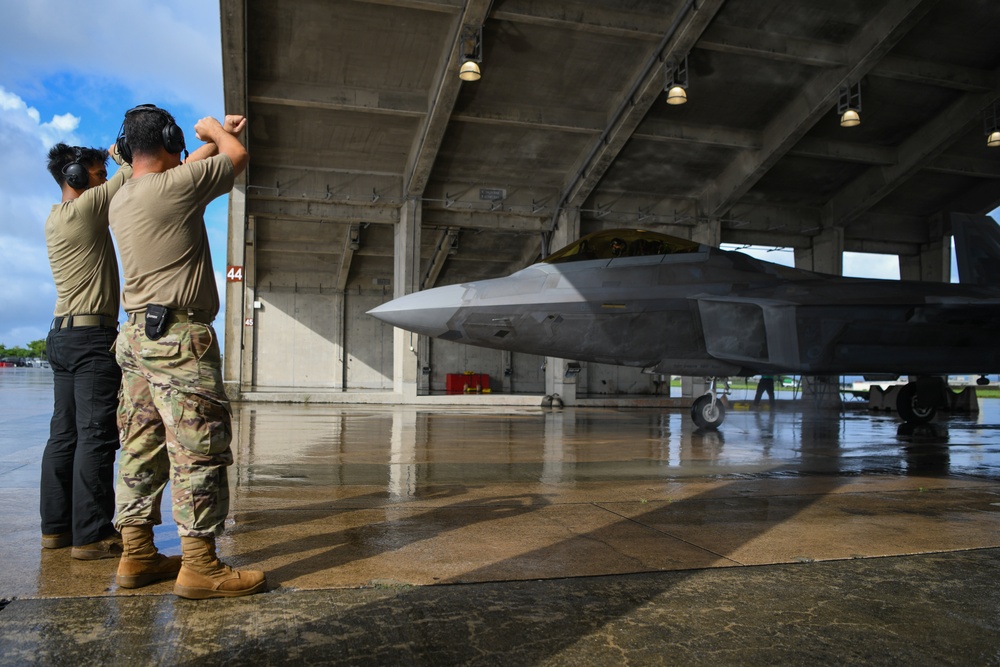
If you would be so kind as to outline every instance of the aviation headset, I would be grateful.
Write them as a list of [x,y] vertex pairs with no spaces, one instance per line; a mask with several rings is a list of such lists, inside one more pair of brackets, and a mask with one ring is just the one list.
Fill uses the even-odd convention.
[[78,148],[74,148],[74,157],[73,161],[65,165],[62,170],[62,174],[66,182],[71,188],[79,190],[85,189],[89,186],[90,180],[90,175],[89,171],[80,161],[82,157],[82,151]]
[[[167,112],[151,104],[141,104],[129,110],[124,114],[126,118],[131,114],[138,111],[154,111],[160,114],[165,123],[162,129],[162,144],[169,153],[176,154],[185,151],[185,142],[183,132],[173,121]],[[116,143],[118,152],[124,161],[131,164],[133,155],[124,131],[124,119]]]

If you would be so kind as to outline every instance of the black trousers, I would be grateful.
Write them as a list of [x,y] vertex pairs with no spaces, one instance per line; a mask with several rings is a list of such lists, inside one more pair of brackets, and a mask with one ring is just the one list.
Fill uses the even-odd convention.
[[768,394],[770,404],[773,408],[775,404],[774,385],[774,380],[771,378],[762,378],[758,383],[754,400],[754,406],[758,405],[765,392]]
[[50,428],[50,436],[42,456],[40,492],[42,534],[72,533],[74,546],[80,546],[101,540],[113,534],[115,454],[119,446],[116,418],[121,373],[111,349],[117,335],[116,329],[93,326],[52,329],[47,338],[47,356],[54,375],[54,408]]

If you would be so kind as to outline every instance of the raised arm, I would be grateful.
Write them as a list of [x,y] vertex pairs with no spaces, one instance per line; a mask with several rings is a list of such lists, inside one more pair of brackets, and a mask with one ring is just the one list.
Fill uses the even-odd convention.
[[[244,171],[249,160],[248,153],[238,138],[246,126],[246,118],[239,115],[226,115],[223,123],[212,117],[205,117],[198,121],[195,126],[196,137],[207,143],[195,151],[188,159],[202,159],[218,153],[227,155],[233,163],[235,174],[238,175]],[[203,150],[207,153],[196,157]]]

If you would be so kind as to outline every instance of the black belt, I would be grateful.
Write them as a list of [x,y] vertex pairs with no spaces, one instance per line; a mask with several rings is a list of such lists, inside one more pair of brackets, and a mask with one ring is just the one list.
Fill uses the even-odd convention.
[[51,330],[59,330],[68,328],[94,326],[112,329],[117,329],[118,323],[116,318],[110,316],[98,315],[72,315],[57,317],[52,320]]
[[[200,311],[184,309],[176,310],[171,308],[169,318],[169,323],[172,324],[178,322],[196,322],[206,324],[211,324],[213,319],[207,311]],[[128,314],[128,321],[133,324],[141,326],[145,326],[146,316],[145,310]]]

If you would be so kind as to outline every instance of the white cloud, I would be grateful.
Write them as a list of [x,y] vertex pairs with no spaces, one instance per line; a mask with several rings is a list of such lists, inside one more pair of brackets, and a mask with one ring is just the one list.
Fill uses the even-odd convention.
[[[42,122],[38,110],[30,106],[17,95],[8,91],[0,84],[0,141],[3,141],[5,150],[28,147],[30,153],[39,147],[45,150],[58,141],[74,142],[76,138],[74,134],[79,125],[80,119],[70,113],[57,115],[47,122]],[[16,164],[11,166],[24,167]]]
[[47,131],[53,131],[60,135],[64,135],[77,129],[80,119],[68,113],[54,116],[51,122],[42,126]]
[[43,123],[38,111],[28,105],[18,96],[0,87],[0,153],[6,157],[0,164],[0,275],[4,287],[0,292],[0,310],[3,314],[0,343],[9,346],[21,345],[44,337],[52,315],[55,293],[49,268],[43,226],[52,204],[59,199],[59,190],[46,169],[47,149],[59,140],[74,143],[78,119],[70,114],[63,114]]
[[[136,2],[132,0],[103,0],[99,3],[67,2],[63,0],[33,0],[29,3],[5,3],[0,12],[0,41],[3,57],[0,63],[0,81],[41,79],[58,72],[70,72],[96,81],[102,79],[122,85],[144,101],[161,101],[165,104],[181,103],[196,108],[207,105],[212,109],[221,108],[223,96],[222,88],[219,4],[208,5],[200,0],[164,0]],[[99,96],[80,95],[83,102],[98,105],[106,102]]]

